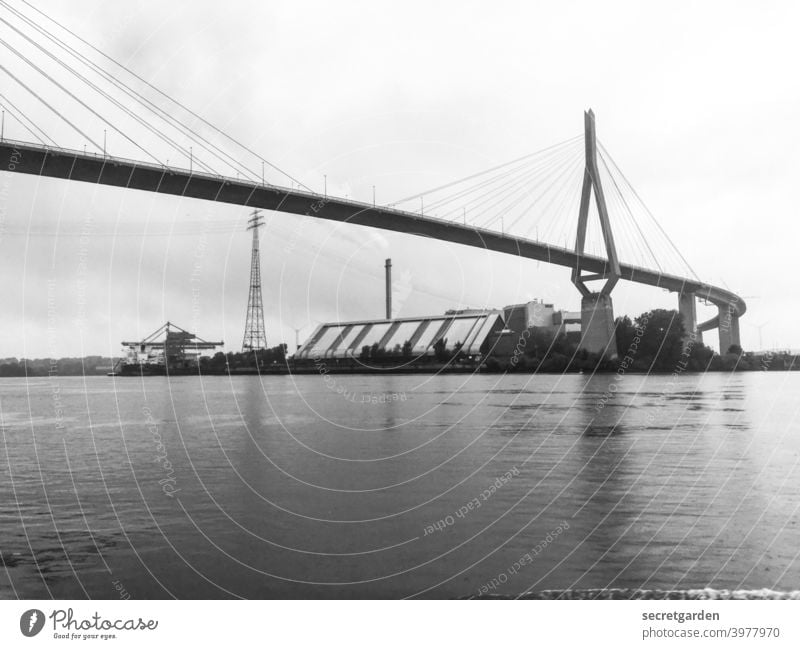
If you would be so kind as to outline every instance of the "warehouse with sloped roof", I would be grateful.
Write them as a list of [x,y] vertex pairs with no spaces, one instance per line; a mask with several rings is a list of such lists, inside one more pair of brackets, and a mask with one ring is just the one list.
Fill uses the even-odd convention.
[[294,355],[295,360],[334,359],[353,359],[379,356],[414,358],[432,357],[445,353],[451,356],[458,352],[467,357],[477,357],[491,345],[492,338],[501,335],[504,328],[503,313],[498,310],[482,310],[425,317],[330,323],[321,324]]

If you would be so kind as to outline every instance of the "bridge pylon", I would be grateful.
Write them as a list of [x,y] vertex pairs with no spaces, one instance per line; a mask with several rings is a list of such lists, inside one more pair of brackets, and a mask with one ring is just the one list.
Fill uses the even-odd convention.
[[[584,113],[585,135],[585,166],[575,247],[576,261],[572,271],[571,279],[582,295],[581,306],[581,338],[580,347],[590,352],[601,354],[609,358],[616,358],[618,354],[616,346],[613,307],[611,292],[621,276],[620,266],[609,218],[597,162],[597,144],[594,112],[590,109]],[[585,248],[590,203],[593,192],[607,256],[607,262],[602,272],[584,274],[582,264]],[[586,282],[596,280],[606,280],[600,291],[592,291],[587,287]]]
[[694,292],[683,291],[678,294],[678,310],[685,329],[686,336],[690,337],[693,335],[697,336],[696,296]]
[[732,346],[741,347],[739,324],[739,318],[733,304],[718,305],[718,318],[719,350],[720,354],[726,354]]

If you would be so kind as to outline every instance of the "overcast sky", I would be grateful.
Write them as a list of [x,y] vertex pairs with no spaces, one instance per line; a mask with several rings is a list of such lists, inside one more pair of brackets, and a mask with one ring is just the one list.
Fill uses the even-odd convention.
[[[313,189],[321,191],[326,174],[329,193],[366,200],[392,201],[582,134],[584,109],[596,111],[599,137],[700,278],[744,295],[749,306],[741,327],[744,348],[763,346],[798,347],[800,304],[789,264],[797,258],[800,95],[797,70],[800,7],[797,3],[679,2],[438,3],[422,2],[106,2],[82,0],[75,2],[35,2],[38,7]],[[0,356],[119,355],[121,341],[143,336],[169,320],[237,351],[241,346],[248,289],[250,242],[241,208],[0,172],[0,200],[4,209],[0,243]],[[383,310],[383,260],[390,256],[394,262],[396,316],[430,314],[461,306],[498,306],[540,297],[573,311],[581,302],[566,269],[402,235],[270,212],[262,234],[262,266],[268,343],[294,342],[296,328],[304,338],[319,321],[381,317]],[[78,148],[87,143],[0,72],[2,93],[29,111],[59,144]],[[622,282],[614,291],[615,313],[636,315],[653,307],[676,307],[676,295]],[[143,158],[115,132],[107,134],[111,154]],[[4,51],[1,62],[26,80],[37,75]],[[104,124],[87,116],[85,133],[100,142]],[[7,115],[5,137],[32,139]],[[3,40],[17,38],[0,22]],[[8,3],[33,15],[22,1]]]

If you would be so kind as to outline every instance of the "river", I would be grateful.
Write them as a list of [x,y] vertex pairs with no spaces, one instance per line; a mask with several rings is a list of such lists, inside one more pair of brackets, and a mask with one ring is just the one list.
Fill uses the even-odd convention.
[[601,588],[687,589],[704,587],[791,590],[800,588],[800,470],[799,373],[779,372],[669,376],[483,375],[288,376],[0,379],[0,556],[0,598],[459,597],[490,593],[513,596],[531,590]]

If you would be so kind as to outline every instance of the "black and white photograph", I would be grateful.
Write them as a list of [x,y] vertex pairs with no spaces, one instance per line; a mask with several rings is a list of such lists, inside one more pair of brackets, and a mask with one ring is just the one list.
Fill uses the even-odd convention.
[[0,647],[106,642],[122,647],[274,643],[358,647],[463,646],[514,643],[609,646],[681,645],[798,647],[800,634],[800,303],[794,262],[799,258],[800,4],[794,2],[416,1],[0,0]]

